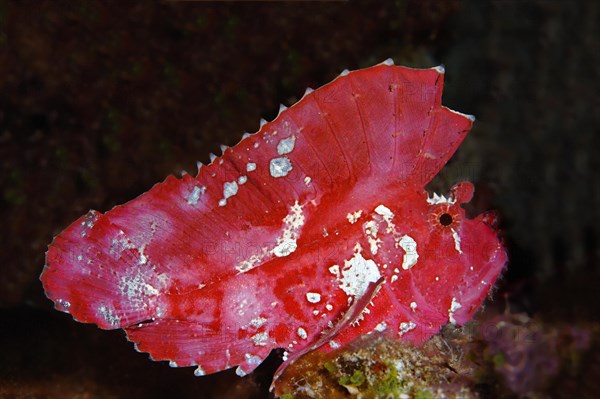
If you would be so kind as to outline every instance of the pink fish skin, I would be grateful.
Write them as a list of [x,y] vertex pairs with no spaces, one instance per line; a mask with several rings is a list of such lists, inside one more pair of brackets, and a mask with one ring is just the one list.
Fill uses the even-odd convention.
[[469,219],[460,205],[470,201],[474,191],[471,182],[457,183],[445,197],[427,193],[424,188],[450,158],[471,128],[474,118],[441,106],[444,71],[441,67],[421,70],[395,66],[390,60],[369,68],[345,73],[316,91],[308,91],[298,103],[280,112],[279,116],[199,170],[197,176],[169,177],[144,194],[105,213],[90,211],[61,232],[50,244],[41,278],[46,293],[58,309],[71,314],[76,320],[108,329],[122,328],[139,351],[148,352],[153,360],[168,360],[172,366],[196,366],[196,376],[236,367],[239,376],[253,371],[274,348],[285,348],[291,357],[317,347],[328,352],[372,331],[421,344],[447,323],[464,324],[483,302],[508,259],[488,214]]

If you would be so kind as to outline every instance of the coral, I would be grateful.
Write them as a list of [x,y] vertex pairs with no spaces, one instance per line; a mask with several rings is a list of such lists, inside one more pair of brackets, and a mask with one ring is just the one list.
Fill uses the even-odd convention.
[[421,347],[373,334],[362,338],[346,349],[335,353],[330,357],[323,357],[316,353],[309,354],[290,367],[278,383],[278,391],[282,392],[280,398],[345,398],[349,397],[364,398],[417,398],[421,399],[446,398],[480,398],[464,376],[472,374],[474,367],[463,355],[461,346],[466,336],[463,332],[450,337],[449,331],[455,328],[448,326],[443,333],[435,336]]
[[372,334],[357,341],[349,347],[327,356],[311,353],[289,367],[277,384],[277,392],[283,398],[333,398],[392,398],[396,399],[483,398],[511,399],[518,398],[540,399],[545,398],[597,397],[600,387],[594,388],[599,374],[597,363],[600,358],[600,327],[596,325],[582,325],[546,323],[523,314],[482,314],[473,322],[462,328],[449,325],[421,347],[394,341]]

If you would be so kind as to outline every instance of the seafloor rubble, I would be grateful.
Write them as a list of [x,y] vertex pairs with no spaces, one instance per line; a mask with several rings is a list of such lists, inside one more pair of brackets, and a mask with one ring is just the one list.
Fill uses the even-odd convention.
[[599,367],[597,362],[600,355],[600,325],[581,326],[544,324],[523,314],[505,314],[474,321],[461,328],[449,324],[437,335],[420,347],[373,334],[364,337],[347,348],[329,355],[313,352],[293,364],[276,383],[276,390],[281,398],[339,398],[460,399],[487,398],[494,391],[494,398],[551,398],[569,397],[579,388],[578,383],[591,384],[586,376]]

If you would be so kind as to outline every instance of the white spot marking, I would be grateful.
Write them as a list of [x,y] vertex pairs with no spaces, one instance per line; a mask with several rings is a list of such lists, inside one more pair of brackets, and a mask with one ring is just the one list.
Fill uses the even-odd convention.
[[97,212],[95,211],[91,211],[87,213],[84,220],[82,221],[80,225],[82,226],[81,235],[83,237],[85,237],[89,231],[90,230],[94,227],[94,225],[96,218]]
[[141,246],[139,250],[140,260],[139,258],[138,264],[142,265],[147,263],[148,259],[144,253],[146,245],[147,244],[145,244]]
[[235,371],[237,376],[241,377],[245,377],[247,374],[242,370],[240,366],[238,366]]
[[203,376],[206,374],[203,368],[199,365],[198,365],[196,369],[194,371],[194,375],[198,377]]
[[277,245],[273,250],[273,254],[278,257],[285,257],[289,255],[294,252],[297,248],[297,243],[295,239],[289,239],[291,240],[286,240]]
[[121,229],[117,234],[112,240],[110,250],[111,255],[115,256],[116,260],[120,258],[122,253],[123,252],[130,249],[136,249],[135,245],[133,245]]
[[362,256],[360,251],[361,249],[359,244],[357,242],[357,251],[351,259],[344,261],[345,265],[341,273],[342,274],[340,287],[348,296],[361,297],[368,287],[369,283],[376,282],[381,276],[376,263],[371,259],[366,259]]
[[333,310],[333,306],[331,304],[327,304],[326,307],[327,310],[329,311]]
[[415,311],[417,307],[417,303],[415,302],[411,302],[410,304],[410,308],[411,308],[413,312]]
[[359,210],[352,213],[348,213],[347,216],[348,221],[352,224],[353,224],[360,218],[362,214],[362,210]]
[[120,318],[115,312],[112,308],[108,308],[107,306],[103,305],[98,308],[98,311],[105,321],[107,321],[110,325],[114,327],[118,327],[120,323]]
[[329,342],[329,346],[333,349],[338,349],[340,346],[341,345],[337,342],[333,340],[332,340],[330,341]]
[[221,207],[226,205],[227,201],[226,199],[220,199],[218,203],[219,207],[220,205]]
[[223,194],[225,199],[229,198],[237,194],[238,190],[238,186],[236,182],[232,181],[233,182],[225,182],[223,188],[224,186]]
[[278,143],[277,150],[278,154],[281,155],[287,154],[293,151],[295,143],[295,136],[293,135],[285,139],[283,139]]
[[378,251],[379,245],[382,241],[377,237],[378,231],[378,226],[375,221],[371,220],[364,223],[362,227],[370,246],[370,250],[373,255],[376,255]]
[[247,172],[251,172],[256,170],[256,163],[250,162],[248,164],[247,162],[246,168]]
[[251,337],[252,341],[253,341],[255,346],[266,346],[266,345],[268,341],[269,337],[268,333],[264,332],[260,332]]
[[56,304],[64,308],[65,309],[69,309],[71,305],[69,301],[62,299],[61,300],[60,298],[56,300]]
[[389,219],[390,221],[395,216],[393,212],[388,208],[382,204],[381,204],[375,208],[375,212],[380,215],[383,216],[386,221]]
[[458,233],[452,228],[452,234],[454,241],[456,251],[460,253],[461,254],[463,253],[461,249],[461,239]]
[[262,253],[257,255],[256,254],[251,256],[247,259],[243,261],[238,265],[237,264],[236,268],[240,273],[244,273],[254,268],[257,264],[263,260],[267,253],[267,248],[262,248]]
[[247,364],[252,365],[259,365],[262,361],[262,360],[259,356],[253,355],[249,353],[246,353],[244,356]]
[[374,329],[374,331],[381,332],[385,331],[387,328],[387,323],[385,322],[380,322]]
[[302,339],[307,339],[307,333],[305,329],[301,327],[300,326],[297,330],[297,332],[298,336]]
[[395,215],[394,214],[391,210],[382,204],[381,204],[375,208],[375,212],[381,216],[382,216],[385,221],[387,224],[386,232],[388,233],[392,233],[397,234],[395,225],[392,221]]
[[249,322],[249,326],[251,326],[255,328],[258,328],[262,326],[267,320],[266,318],[258,317],[253,319]]
[[417,250],[417,244],[415,240],[411,237],[407,235],[404,235],[399,242],[400,247],[405,251],[403,258],[403,262],[402,267],[404,270],[408,270],[416,264],[419,257]]
[[281,157],[279,158],[275,158],[270,161],[270,172],[271,176],[275,178],[282,177],[286,176],[293,168],[289,158],[285,157]]
[[456,324],[456,319],[455,321],[454,315],[455,311],[463,307],[462,306],[453,296],[451,305],[448,310],[448,314],[449,322],[453,324]]
[[310,176],[306,176],[304,179],[305,186],[306,185],[308,186],[311,182],[311,178]]
[[202,187],[194,186],[194,187],[189,195],[188,194],[187,200],[187,204],[190,205],[196,205],[201,195],[206,191],[206,187]]
[[336,275],[339,279],[340,274],[340,270],[338,265],[334,265],[330,267],[328,269],[330,273]]
[[289,255],[297,249],[297,243],[296,241],[299,235],[299,231],[304,224],[305,220],[301,206],[297,202],[290,208],[290,212],[283,220],[284,225],[282,235],[281,237],[277,239],[277,246],[272,251],[273,254],[278,257],[284,257]]
[[416,328],[416,324],[412,321],[408,322],[404,322],[400,323],[399,328],[399,335],[401,336],[410,331]]
[[319,303],[321,300],[321,295],[318,293],[308,292],[306,295],[308,302],[313,303]]
[[243,176],[238,177],[238,184],[242,185],[246,183],[247,181],[247,176],[241,175]]
[[128,298],[130,304],[146,308],[148,305],[148,301],[149,297],[153,297],[159,295],[159,290],[150,283],[153,280],[161,285],[159,288],[166,288],[166,275],[164,274],[158,275],[154,278],[152,269],[148,270],[143,268],[136,268],[138,267],[128,269],[126,274],[120,277],[120,292]]

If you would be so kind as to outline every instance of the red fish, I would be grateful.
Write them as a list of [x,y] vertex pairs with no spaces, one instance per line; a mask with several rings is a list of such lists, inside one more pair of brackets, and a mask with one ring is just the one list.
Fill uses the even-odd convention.
[[276,120],[262,123],[259,131],[244,138],[193,176],[170,177],[137,198],[105,213],[90,211],[57,236],[50,245],[41,279],[46,293],[59,310],[70,313],[79,322],[94,323],[104,329],[124,329],[139,351],[148,352],[153,360],[168,360],[173,367],[196,366],[196,376],[236,367],[239,376],[251,372],[275,348],[286,348],[290,359],[313,348],[330,351],[372,331],[421,344],[448,322],[462,324],[470,319],[488,293],[508,258],[486,213],[470,220],[460,205],[471,200],[474,186],[466,181],[455,185],[447,196],[431,195],[423,188],[447,162],[471,128],[474,118],[441,106],[444,71],[442,67],[421,70],[395,66],[390,60],[370,68],[344,73],[316,91],[308,90],[300,101],[288,109],[282,106]]

